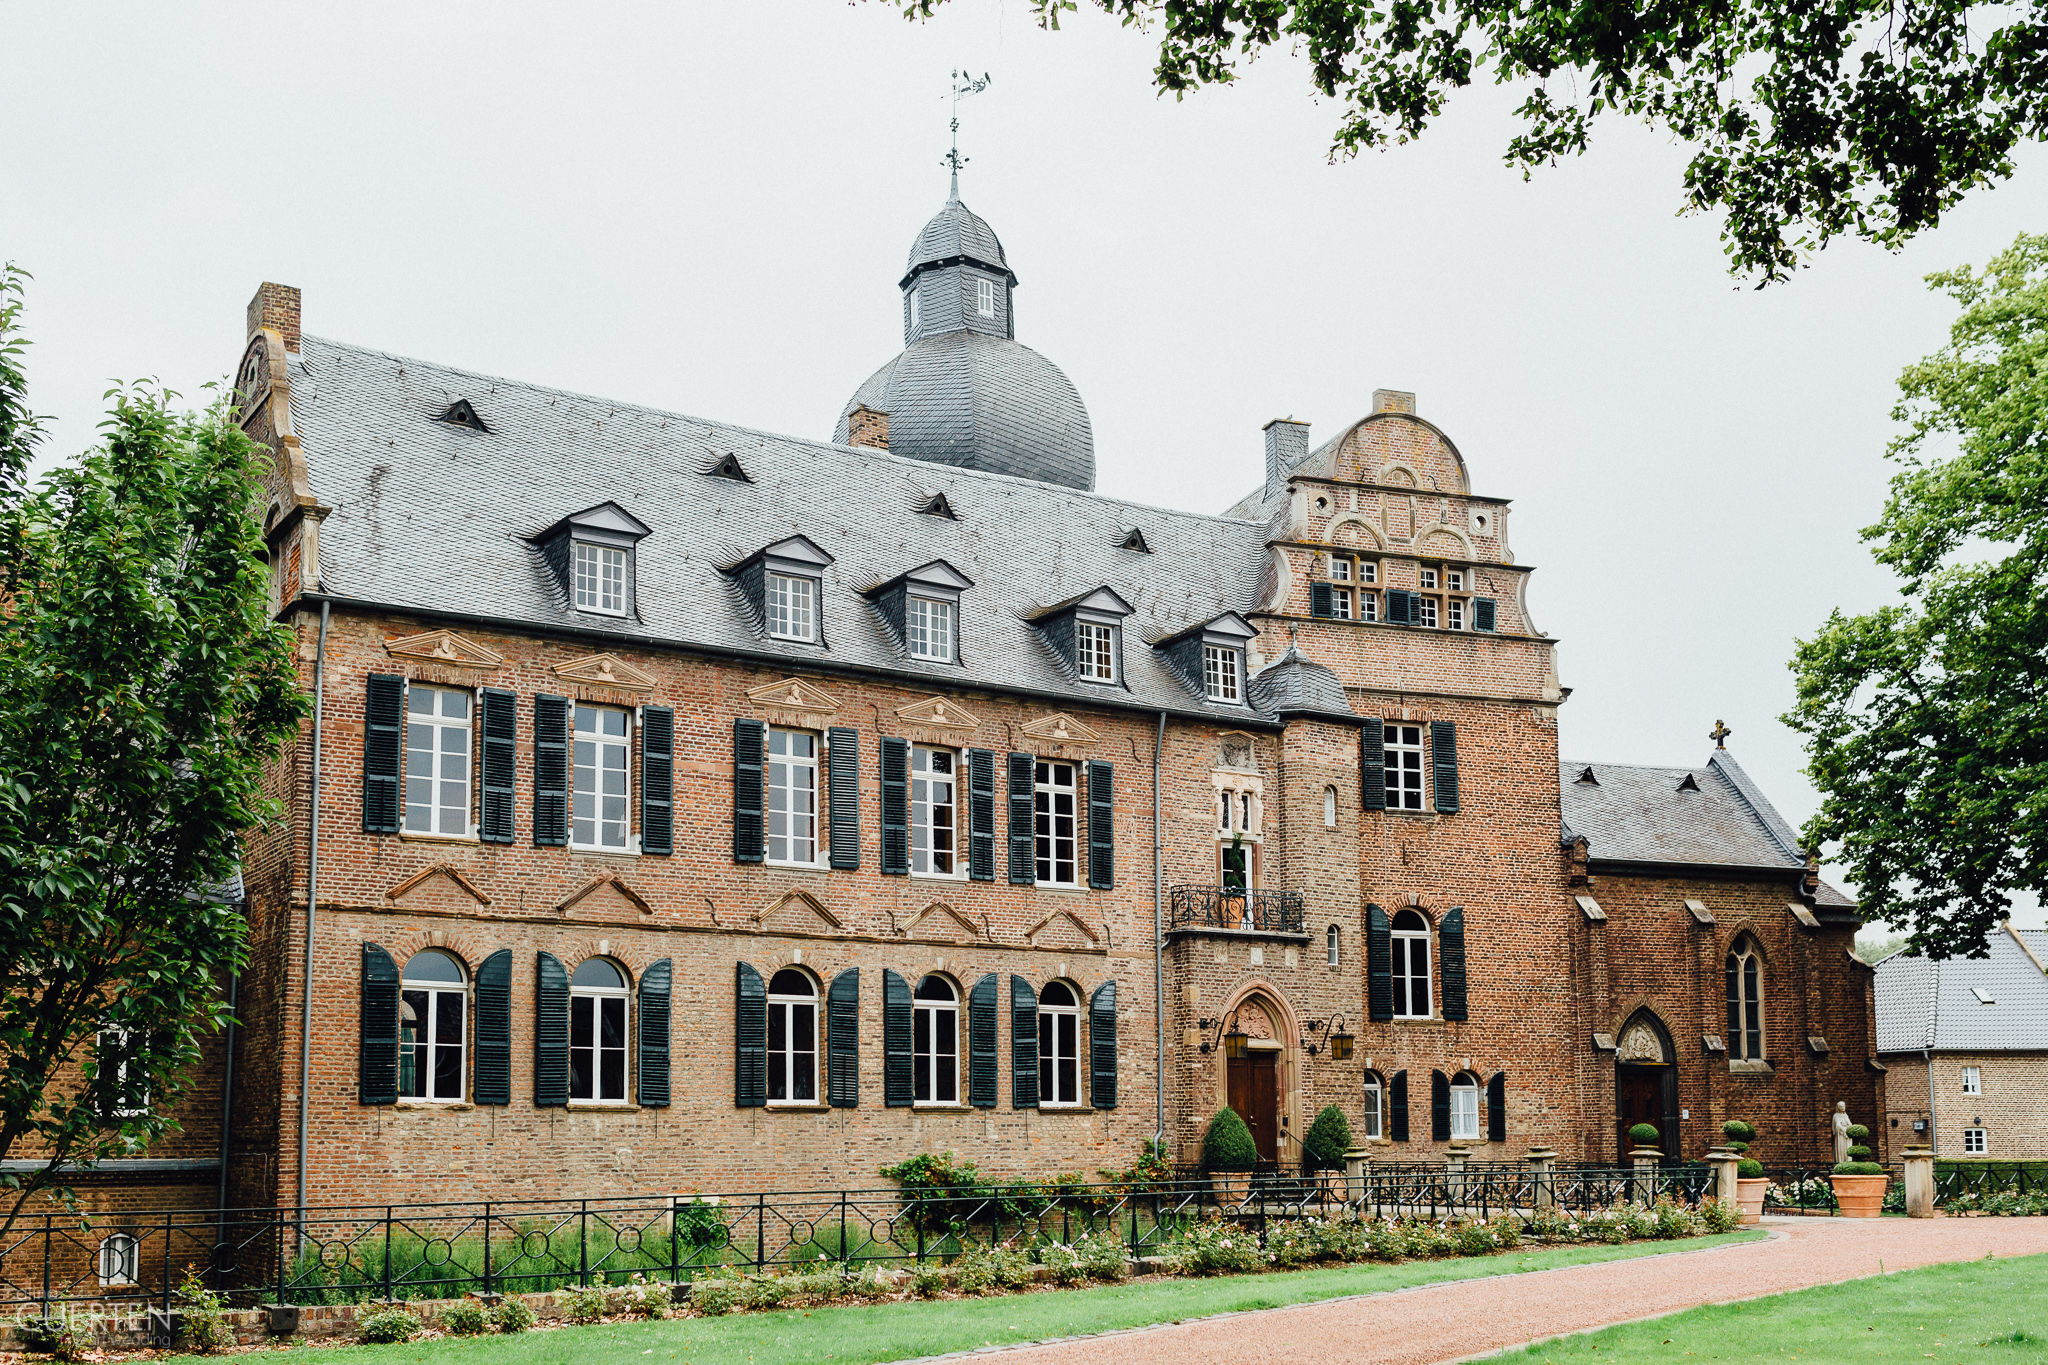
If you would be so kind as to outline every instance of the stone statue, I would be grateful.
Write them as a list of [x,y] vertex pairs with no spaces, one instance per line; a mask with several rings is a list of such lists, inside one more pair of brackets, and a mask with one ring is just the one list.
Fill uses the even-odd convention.
[[1832,1119],[1833,1140],[1836,1164],[1850,1161],[1850,1148],[1853,1143],[1848,1131],[1851,1125],[1845,1102],[1837,1101]]

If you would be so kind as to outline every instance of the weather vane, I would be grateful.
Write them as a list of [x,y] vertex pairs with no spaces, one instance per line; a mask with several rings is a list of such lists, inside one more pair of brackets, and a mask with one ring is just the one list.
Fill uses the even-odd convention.
[[993,77],[987,73],[978,78],[963,70],[956,70],[952,74],[951,96],[952,104],[952,116],[950,126],[952,141],[951,149],[942,163],[948,165],[951,171],[951,198],[958,200],[958,171],[969,160],[959,154],[957,137],[959,126],[957,114],[958,104],[961,98],[980,93],[988,87]]

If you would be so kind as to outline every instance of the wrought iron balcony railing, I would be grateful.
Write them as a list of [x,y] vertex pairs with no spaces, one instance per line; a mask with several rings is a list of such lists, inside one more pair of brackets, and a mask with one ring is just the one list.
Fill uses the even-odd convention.
[[1215,929],[1306,934],[1305,911],[1301,894],[1290,891],[1183,885],[1172,887],[1168,930]]

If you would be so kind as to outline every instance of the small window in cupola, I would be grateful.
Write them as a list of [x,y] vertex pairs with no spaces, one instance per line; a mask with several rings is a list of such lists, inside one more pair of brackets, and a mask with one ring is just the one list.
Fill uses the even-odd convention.
[[921,312],[919,286],[914,282],[908,294],[908,323],[910,328],[914,330],[920,325],[921,317]]
[[572,514],[540,534],[534,541],[555,574],[564,595],[575,612],[599,616],[622,617],[637,615],[635,562],[638,542],[651,533],[650,528],[612,501]]
[[996,314],[996,293],[994,280],[979,277],[975,282],[976,290],[976,310],[979,316],[993,318]]

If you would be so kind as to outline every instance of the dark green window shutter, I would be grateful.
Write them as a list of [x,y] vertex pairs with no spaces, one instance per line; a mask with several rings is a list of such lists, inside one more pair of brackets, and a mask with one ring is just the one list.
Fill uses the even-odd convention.
[[969,802],[969,875],[972,880],[993,881],[995,876],[993,858],[994,816],[994,755],[991,751],[975,749],[968,752]]
[[533,843],[538,846],[565,846],[568,841],[568,810],[567,795],[569,782],[568,701],[563,697],[543,694],[535,697]]
[[673,778],[674,714],[672,708],[645,706],[641,714],[642,788],[641,853],[655,855],[668,855],[673,853]]
[[362,944],[361,973],[359,1080],[359,1102],[365,1105],[391,1104],[397,1100],[400,993],[398,968],[389,953],[373,942]]
[[1391,1078],[1389,1089],[1389,1130],[1391,1139],[1396,1142],[1406,1143],[1410,1140],[1407,1073],[1404,1069]]
[[534,1094],[536,1107],[563,1107],[568,1101],[569,990],[567,973],[561,961],[551,954],[542,952],[537,955],[535,1032]]
[[1475,631],[1492,632],[1496,631],[1496,599],[1474,598],[1472,604],[1472,627]]
[[671,959],[662,959],[647,966],[641,975],[638,991],[639,1003],[638,1102],[643,1107],[667,1107],[671,1102],[671,1029],[673,968]]
[[1394,1017],[1392,993],[1390,920],[1385,910],[1376,904],[1367,904],[1367,961],[1370,1020],[1387,1021]]
[[884,1033],[884,1100],[887,1107],[908,1107],[914,1104],[912,995],[906,980],[893,970],[885,969],[883,1013]]
[[394,834],[399,831],[401,814],[400,779],[403,754],[405,679],[400,675],[370,674],[365,704],[362,827],[364,833]]
[[1458,771],[1455,722],[1434,721],[1430,724],[1433,773],[1435,792],[1435,809],[1442,814],[1459,812]]
[[1093,889],[1109,890],[1114,888],[1114,822],[1113,765],[1106,761],[1091,760],[1088,765],[1089,886]]
[[1385,591],[1386,615],[1387,622],[1391,624],[1411,624],[1413,615],[1411,605],[1415,594],[1407,590],[1391,588]]
[[1467,986],[1464,914],[1462,907],[1452,907],[1441,922],[1438,933],[1442,983],[1442,1013],[1445,1020],[1462,1022],[1467,1020]]
[[482,842],[510,844],[515,838],[514,786],[516,770],[516,695],[509,691],[487,688],[481,692],[481,742],[479,836]]
[[1333,616],[1333,594],[1332,585],[1327,582],[1311,582],[1310,587],[1310,615],[1315,618],[1329,618]]
[[1038,1072],[1040,1042],[1037,1018],[1037,994],[1028,981],[1014,975],[1010,977],[1012,1029],[1013,1109],[1031,1109],[1039,1106]]
[[884,737],[881,742],[881,873],[889,875],[907,875],[910,869],[908,780],[909,746],[905,739]]
[[834,726],[828,732],[828,766],[830,834],[830,867],[840,870],[857,870],[860,865],[859,795],[860,779],[858,730]]
[[1093,1107],[1100,1109],[1116,1108],[1117,1102],[1118,1058],[1117,1037],[1116,982],[1111,980],[1098,987],[1091,997],[1089,1006],[1090,1096]]
[[1442,1071],[1432,1071],[1431,1090],[1431,1137],[1433,1141],[1446,1142],[1450,1139],[1450,1089],[1448,1077]]
[[828,1101],[833,1107],[853,1108],[859,1105],[859,1020],[860,970],[855,967],[842,970],[829,985],[827,999]]
[[1506,1142],[1505,1072],[1497,1072],[1488,1080],[1486,1089],[1488,1112],[1488,1139],[1492,1142]]
[[998,1033],[998,976],[991,972],[978,980],[970,990],[968,999],[969,1053],[968,1101],[974,1108],[994,1108],[998,1100],[999,1046]]
[[512,951],[504,948],[488,955],[475,971],[475,1048],[473,1090],[474,1102],[479,1105],[509,1105],[511,1101],[511,989]]
[[764,795],[765,724],[757,720],[739,717],[734,723],[733,858],[737,863],[761,863],[765,858]]
[[1367,718],[1362,724],[1360,732],[1361,804],[1364,811],[1379,811],[1385,809],[1385,768],[1384,723],[1380,718]]
[[1008,757],[1009,799],[1009,880],[1012,885],[1035,885],[1034,802],[1035,760],[1032,754],[1010,753]]
[[747,963],[739,962],[736,969],[735,1062],[735,1103],[737,1107],[764,1107],[766,1103],[767,1003],[765,984],[760,974]]

